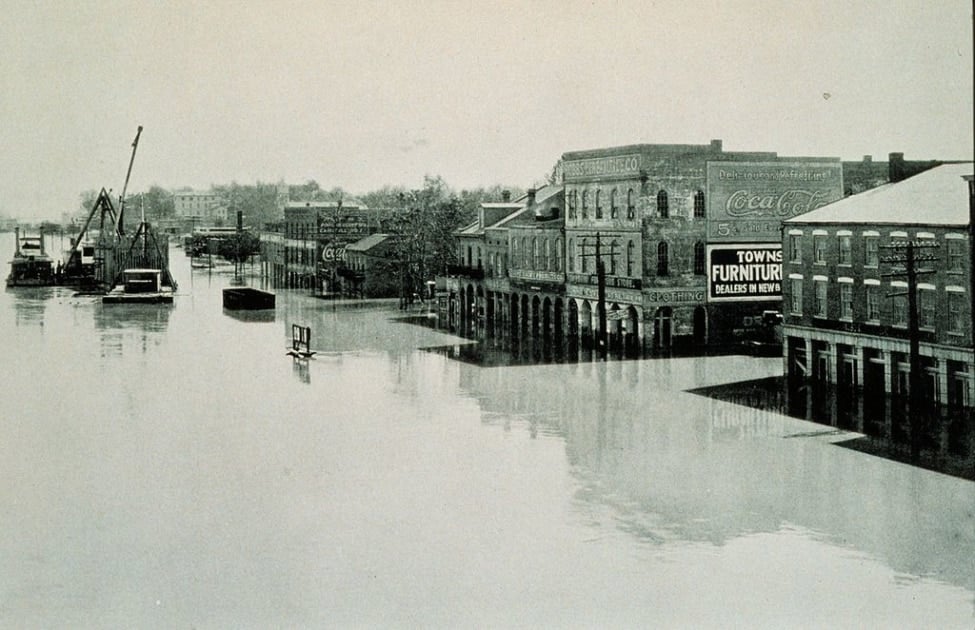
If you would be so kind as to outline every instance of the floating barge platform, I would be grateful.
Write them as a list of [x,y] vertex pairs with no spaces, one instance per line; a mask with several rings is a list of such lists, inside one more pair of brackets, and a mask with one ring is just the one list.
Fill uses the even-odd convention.
[[223,288],[223,307],[229,310],[266,310],[275,308],[275,294],[248,287]]

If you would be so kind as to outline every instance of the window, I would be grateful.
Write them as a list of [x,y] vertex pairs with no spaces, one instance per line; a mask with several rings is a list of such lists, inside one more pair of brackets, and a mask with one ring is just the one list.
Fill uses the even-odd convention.
[[864,241],[865,249],[865,256],[864,265],[867,267],[879,267],[879,239],[876,237],[866,237]]
[[603,217],[601,201],[601,190],[597,189],[595,193],[595,217],[598,219],[602,219]]
[[589,196],[588,190],[584,190],[582,196],[582,201],[581,218],[584,219],[588,218],[587,216],[588,212]]
[[580,265],[582,274],[587,274],[589,265],[588,262],[588,257],[586,256],[588,243],[586,239],[583,239],[582,244],[582,250],[580,255],[581,263]]
[[801,263],[801,235],[795,234],[789,235],[789,248],[790,262],[797,263]]
[[472,247],[468,245],[467,250],[467,266],[470,267],[472,266],[473,255],[472,252]]
[[555,249],[553,254],[554,260],[554,265],[555,271],[562,272],[563,241],[559,238],[557,238],[554,245]]
[[880,289],[878,285],[866,285],[866,319],[869,321],[879,321],[880,315],[879,293]]
[[632,240],[627,242],[626,265],[626,270],[627,276],[633,276],[634,266],[634,255],[635,245]]
[[851,235],[841,235],[838,237],[839,255],[839,264],[844,265],[848,265],[852,264],[851,239]]
[[539,249],[539,244],[537,238],[533,237],[531,241],[532,253],[531,268],[536,270],[540,268],[540,263],[541,261]]
[[482,251],[480,247],[477,247],[476,250],[477,258],[476,260],[477,264],[477,268],[480,269],[482,268]]
[[842,283],[840,286],[840,318],[846,320],[852,320],[853,312],[853,287],[852,283]]
[[814,235],[814,263],[819,264],[825,264],[826,260],[826,235]]
[[571,191],[568,196],[568,214],[570,219],[574,219],[576,216],[576,207],[577,195],[576,191]]
[[551,241],[546,237],[543,242],[543,246],[542,250],[543,258],[542,268],[547,271],[551,270],[551,262],[552,258],[550,248],[551,250]]
[[906,295],[895,295],[893,298],[893,325],[901,327],[906,327],[908,322],[908,300]]
[[511,251],[512,259],[517,266],[519,259],[519,242],[517,238],[511,238]]
[[660,190],[657,195],[657,204],[658,216],[661,218],[669,218],[669,200],[666,191]]
[[657,249],[657,276],[665,276],[669,275],[669,259],[668,244],[665,242],[659,242]]
[[705,246],[703,242],[699,241],[694,244],[694,275],[705,275],[705,268],[706,264],[705,259]]
[[947,239],[948,271],[953,272],[964,272],[965,251],[964,241],[957,239]]
[[634,191],[630,188],[627,193],[627,219],[635,219]]
[[617,275],[617,257],[619,244],[617,240],[614,239],[610,245],[610,264],[609,275]]
[[694,218],[703,218],[706,216],[705,205],[705,200],[704,191],[699,190],[694,193]]
[[965,329],[966,319],[964,316],[965,294],[958,292],[952,291],[947,293],[949,304],[949,332],[954,333],[963,333]]
[[931,289],[918,289],[918,304],[919,326],[923,328],[933,329],[935,326],[936,304],[936,292]]
[[610,201],[610,214],[612,219],[618,218],[617,196],[617,191],[614,187],[611,192]]
[[802,295],[803,283],[802,279],[794,278],[791,281],[791,312],[795,314],[802,314]]
[[567,264],[567,271],[574,274],[575,268],[575,241],[571,237],[568,241]]
[[531,268],[533,251],[529,248],[529,240],[527,236],[522,238],[522,246],[523,258],[521,262],[522,268],[527,269]]
[[827,282],[823,280],[817,280],[815,283],[815,292],[814,315],[818,317],[826,317],[827,313]]

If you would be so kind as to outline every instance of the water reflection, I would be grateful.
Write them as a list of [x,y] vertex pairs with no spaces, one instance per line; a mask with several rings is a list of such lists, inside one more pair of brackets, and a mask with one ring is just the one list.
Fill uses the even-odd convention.
[[43,326],[45,313],[48,301],[55,293],[56,289],[52,287],[19,287],[6,289],[7,298],[12,302],[14,310],[14,319],[16,327],[29,326]]
[[[617,528],[653,546],[684,540],[726,545],[735,539],[759,533],[775,533],[792,524],[888,560],[897,570],[912,574],[931,574],[968,588],[972,586],[971,566],[965,558],[975,557],[975,532],[971,527],[971,485],[942,485],[939,476],[917,476],[911,467],[892,468],[882,460],[812,440],[782,439],[803,435],[797,423],[780,413],[788,399],[764,378],[721,390],[724,395],[702,398],[670,389],[689,385],[704,371],[727,375],[751,372],[746,357],[712,358],[710,369],[697,364],[704,359],[542,366],[532,371],[461,369],[460,385],[475,394],[483,410],[483,422],[501,425],[511,422],[522,423],[528,433],[564,437],[567,457],[581,484],[576,496],[582,515],[607,513]],[[933,537],[955,549],[949,554],[928,554]],[[928,522],[937,513],[938,525],[933,529],[918,523]],[[856,487],[856,492],[840,491],[838,485]]]
[[782,377],[770,377],[690,390],[695,393],[744,406],[751,409],[773,411],[831,427],[815,433],[841,435],[844,431],[864,434],[841,442],[842,446],[862,452],[920,466],[924,468],[975,481],[975,414],[974,410],[933,404],[916,413],[907,413],[907,401],[893,396],[864,396],[861,392],[816,382],[792,382]]

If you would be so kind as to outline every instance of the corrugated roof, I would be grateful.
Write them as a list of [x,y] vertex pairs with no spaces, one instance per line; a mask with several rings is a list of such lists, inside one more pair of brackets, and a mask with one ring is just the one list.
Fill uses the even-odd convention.
[[969,221],[969,187],[963,176],[973,174],[973,162],[941,165],[897,183],[891,183],[850,196],[813,211],[788,219],[783,223],[832,223],[889,224],[967,225]]

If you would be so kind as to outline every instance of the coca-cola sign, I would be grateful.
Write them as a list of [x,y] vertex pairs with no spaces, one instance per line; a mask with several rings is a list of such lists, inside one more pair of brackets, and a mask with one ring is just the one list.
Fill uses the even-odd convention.
[[790,217],[807,212],[825,205],[830,201],[828,192],[820,190],[814,191],[795,189],[785,191],[781,193],[754,193],[745,189],[735,191],[729,196],[724,208],[730,217],[750,217],[769,216]]
[[825,160],[766,162],[709,162],[707,172],[706,214],[708,223],[708,242],[781,242],[781,221],[818,209],[843,197],[842,164],[837,160]]

